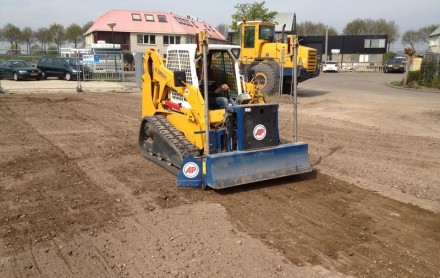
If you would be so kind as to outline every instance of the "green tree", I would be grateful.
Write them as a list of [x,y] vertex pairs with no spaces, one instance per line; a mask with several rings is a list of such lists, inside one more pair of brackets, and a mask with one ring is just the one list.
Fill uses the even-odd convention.
[[310,21],[306,21],[301,23],[297,24],[297,31],[298,35],[303,36],[324,36],[326,33],[326,29],[328,28],[328,35],[331,36],[337,35],[337,33],[336,29],[332,27],[328,27],[323,23],[319,22],[320,23],[315,23]]
[[63,26],[59,24],[55,23],[54,23],[50,25],[48,29],[51,36],[51,42],[55,43],[58,49],[60,49],[62,44],[64,43],[64,39],[65,31]]
[[134,62],[134,56],[131,52],[125,51],[123,53],[123,58],[124,62],[130,63],[130,64]]
[[266,1],[262,1],[261,3],[258,2],[242,4],[237,4],[233,7],[238,11],[232,15],[232,30],[237,32],[237,22],[245,20],[249,21],[260,20],[264,22],[272,22],[278,13],[278,12],[274,11],[270,11],[264,7]]
[[14,43],[16,45],[21,42],[21,32],[20,28],[10,23],[8,23],[3,27],[1,31],[3,39],[9,42],[10,44],[11,51],[14,51]]
[[34,31],[30,28],[32,27],[26,27],[22,30],[21,35],[22,40],[25,44],[26,42],[27,54],[30,54],[30,49],[31,45],[33,42],[35,38],[34,35]]
[[396,53],[392,51],[389,51],[385,53],[383,57],[383,61],[386,62],[388,59],[396,57]]
[[83,32],[83,28],[82,28],[77,24],[74,23],[67,27],[65,31],[64,38],[69,42],[73,43],[75,48],[77,48],[80,43],[84,40]]

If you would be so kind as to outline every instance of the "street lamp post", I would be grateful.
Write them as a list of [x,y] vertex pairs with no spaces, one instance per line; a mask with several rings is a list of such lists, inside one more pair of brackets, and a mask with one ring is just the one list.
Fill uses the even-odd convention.
[[[111,23],[106,24],[111,28],[111,32],[112,40],[113,50],[115,51],[114,34],[113,30],[116,25],[117,24],[113,22]],[[114,53],[115,65],[115,73],[117,73],[117,67],[116,56],[114,52],[113,55]]]

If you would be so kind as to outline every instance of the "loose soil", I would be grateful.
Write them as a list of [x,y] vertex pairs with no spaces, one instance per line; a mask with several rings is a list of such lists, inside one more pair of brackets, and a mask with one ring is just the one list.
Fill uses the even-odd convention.
[[[376,91],[364,99],[363,76],[352,75],[360,96],[356,98],[338,87],[330,88],[332,76],[324,75],[299,88],[299,139],[308,143],[313,173],[237,187],[219,191],[176,188],[174,175],[142,157],[137,148],[141,94],[135,91],[105,92],[90,91],[80,94],[65,92],[19,92],[0,95],[0,277],[440,277],[440,94],[430,96],[435,100],[415,102],[407,92],[402,92],[397,100],[387,101],[398,91],[381,83],[381,89],[390,93],[381,96]],[[270,97],[270,102],[280,103],[280,128],[283,138],[290,138],[293,130],[292,105],[289,96]]]

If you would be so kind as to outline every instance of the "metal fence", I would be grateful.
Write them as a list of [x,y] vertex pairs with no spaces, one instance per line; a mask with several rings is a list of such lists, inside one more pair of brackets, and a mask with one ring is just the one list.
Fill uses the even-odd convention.
[[430,70],[432,70],[434,74],[434,76],[438,77],[440,74],[440,53],[426,53],[424,56],[423,68],[426,69],[427,67],[431,67]]
[[119,81],[125,82],[125,75],[123,59],[123,54],[120,52],[113,52],[109,53],[105,52],[94,55],[99,57],[99,59],[95,61],[90,63],[86,63],[89,67],[93,73],[92,78],[94,80]]
[[384,70],[384,66],[378,66],[374,65],[374,66],[362,64],[352,63],[342,63],[344,64],[340,65],[340,71],[345,72],[383,72]]
[[[113,51],[111,52],[100,52],[96,54],[99,58],[96,62],[85,63],[92,72],[92,75],[84,75],[84,80],[120,81],[125,82],[127,78],[127,71],[132,68],[123,62],[123,53],[119,51]],[[66,54],[60,54],[60,52],[56,50],[40,51],[29,51],[29,54],[26,54],[27,51],[22,50],[0,49],[0,57],[0,61],[17,60],[23,60],[31,64],[32,66],[36,67],[40,58],[48,56],[53,57],[58,57],[75,58],[78,56],[82,60],[83,53],[78,55],[74,52]],[[89,53],[94,54],[96,53]]]

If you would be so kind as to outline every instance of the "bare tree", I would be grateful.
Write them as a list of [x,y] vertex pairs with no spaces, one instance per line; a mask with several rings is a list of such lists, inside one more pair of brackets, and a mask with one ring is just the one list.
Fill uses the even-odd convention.
[[51,37],[50,33],[48,29],[44,27],[42,27],[35,31],[34,35],[37,41],[41,43],[41,49],[44,53],[46,50],[46,45],[51,41]]
[[83,33],[86,33],[94,23],[93,21],[91,21],[87,22],[87,23],[83,25],[82,30],[83,28]]
[[414,51],[415,51],[416,47],[416,45],[420,46],[424,43],[429,44],[429,35],[438,28],[439,25],[429,25],[416,30],[410,29],[404,33],[401,40],[403,44],[409,44]]
[[65,33],[64,28],[62,25],[55,23],[54,23],[50,25],[48,29],[50,34],[51,34],[51,41],[55,43],[58,49],[60,49],[64,41],[64,35]]
[[388,37],[388,44],[387,51],[389,51],[391,44],[397,41],[398,37],[400,36],[399,32],[399,28],[394,21],[388,21],[388,22],[384,19],[379,19],[373,24],[375,24],[374,29],[374,33],[380,35],[387,35]]
[[374,19],[356,19],[351,22],[347,24],[343,30],[343,34],[348,35],[388,35],[388,44],[387,49],[389,50],[391,44],[396,41],[399,36],[399,28],[394,21],[387,21],[384,19],[372,20]]
[[35,38],[34,35],[34,31],[30,28],[32,27],[26,27],[22,30],[21,35],[21,37],[23,42],[26,43],[27,53],[28,54],[30,54],[30,49],[31,45]]
[[343,34],[348,35],[369,35],[374,34],[374,21],[370,19],[356,19],[351,22],[350,22],[345,26],[343,30]]
[[328,28],[328,35],[332,36],[337,35],[337,33],[336,29],[332,27],[328,27],[323,23],[319,22],[320,23],[316,23],[309,21],[304,21],[306,22],[299,23],[297,26],[297,31],[298,35],[305,36],[322,36],[326,34],[326,29]]
[[225,24],[219,24],[218,26],[217,24],[216,30],[217,30],[226,38],[228,37],[229,25]]
[[14,50],[14,42],[16,46],[20,43],[21,39],[21,32],[20,28],[10,23],[8,23],[3,27],[1,31],[3,39],[4,39],[10,43],[10,49],[13,52],[17,50]]
[[421,41],[426,42],[428,45],[429,43],[429,35],[435,31],[440,25],[436,24],[432,24],[434,25],[429,25],[421,28],[418,30],[420,37]]
[[415,46],[420,40],[420,36],[419,32],[411,29],[411,30],[406,31],[402,36],[402,38],[401,40],[403,44],[409,44],[413,50],[415,50]]

